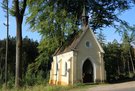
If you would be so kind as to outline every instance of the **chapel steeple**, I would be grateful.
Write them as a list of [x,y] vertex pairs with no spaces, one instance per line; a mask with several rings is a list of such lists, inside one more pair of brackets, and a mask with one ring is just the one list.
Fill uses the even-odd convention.
[[86,12],[86,7],[84,3],[84,5],[82,15],[82,21],[83,27],[86,27],[88,24],[88,18],[89,18]]

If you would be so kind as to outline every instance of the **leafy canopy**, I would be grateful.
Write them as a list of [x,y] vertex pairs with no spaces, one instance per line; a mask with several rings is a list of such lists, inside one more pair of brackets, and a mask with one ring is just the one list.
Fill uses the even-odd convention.
[[[94,30],[107,26],[115,25],[114,22],[123,22],[116,16],[120,13],[130,8],[131,7],[131,3],[135,1],[133,0],[28,0],[29,14],[29,15],[27,18],[27,23],[31,24],[30,25],[30,27],[34,32],[35,30],[37,31],[41,34],[42,38],[42,39],[38,47],[39,49],[40,54],[35,63],[38,67],[37,68],[45,68],[41,65],[46,64],[51,60],[52,60],[52,55],[57,48],[63,45],[70,35],[75,34],[79,31],[81,22],[81,21],[82,10],[85,4],[86,8],[86,11],[90,18],[89,24],[92,29]],[[37,67],[33,66],[34,67],[36,68]]]

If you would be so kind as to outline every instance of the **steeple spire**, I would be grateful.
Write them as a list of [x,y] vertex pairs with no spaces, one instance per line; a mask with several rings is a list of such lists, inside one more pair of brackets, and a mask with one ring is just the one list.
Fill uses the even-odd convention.
[[83,26],[87,26],[88,24],[88,20],[89,16],[88,18],[86,11],[86,7],[84,3],[84,5],[82,15],[82,20]]

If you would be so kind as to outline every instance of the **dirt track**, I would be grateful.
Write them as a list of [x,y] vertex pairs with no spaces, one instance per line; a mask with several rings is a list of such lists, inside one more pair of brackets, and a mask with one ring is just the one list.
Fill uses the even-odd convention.
[[87,90],[82,90],[85,91],[135,91],[135,81],[130,81],[132,82],[128,82],[115,84],[108,85],[98,86],[86,89]]

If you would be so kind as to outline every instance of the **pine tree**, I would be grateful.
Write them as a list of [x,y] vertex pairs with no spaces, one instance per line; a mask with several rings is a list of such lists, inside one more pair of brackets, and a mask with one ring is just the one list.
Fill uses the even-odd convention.
[[7,75],[8,71],[7,73],[8,69],[7,65],[8,61],[8,48],[9,34],[9,6],[8,2],[10,1],[6,0],[3,0],[2,7],[6,13],[6,16],[7,22],[8,23],[4,24],[7,28],[7,34],[6,45],[6,49],[5,62],[5,84],[7,87],[7,80],[8,78],[7,79],[8,75],[7,77],[8,73]]

